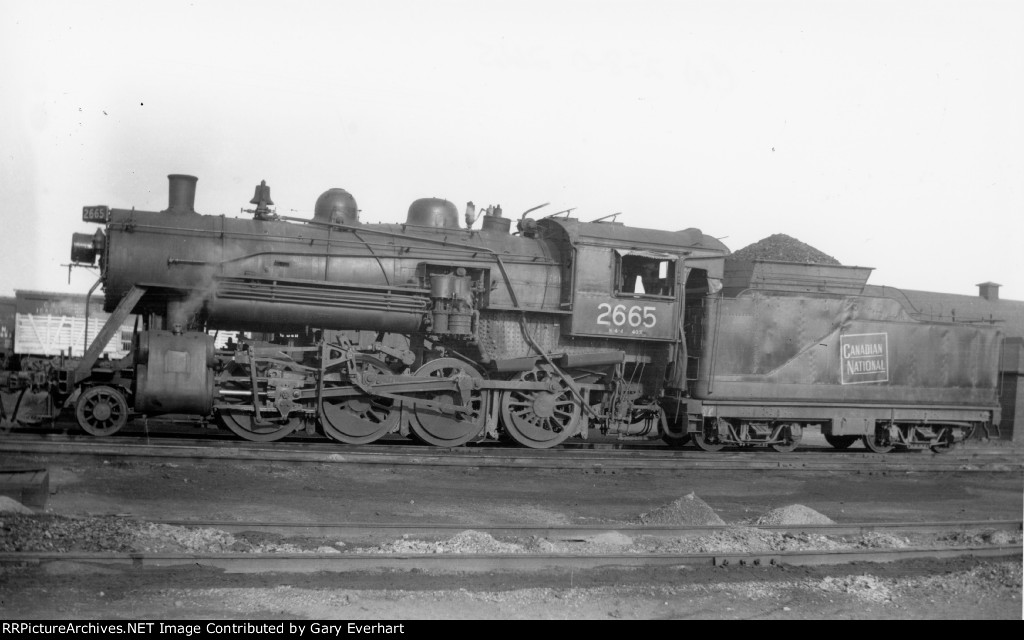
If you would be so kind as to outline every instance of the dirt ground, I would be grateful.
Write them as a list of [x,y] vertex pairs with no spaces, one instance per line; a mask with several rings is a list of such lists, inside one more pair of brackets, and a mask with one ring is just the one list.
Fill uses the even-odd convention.
[[[91,619],[409,619],[916,618],[1020,619],[1021,615],[1021,565],[1019,561],[969,560],[927,560],[828,567],[722,567],[437,574],[420,570],[333,574],[233,574],[206,567],[157,569],[56,562],[37,567],[0,567],[0,616],[4,619],[76,618]],[[837,522],[973,520],[1021,518],[1024,480],[1019,472],[916,473],[912,472],[819,473],[789,470],[644,472],[267,463],[215,461],[179,462],[10,455],[4,466],[41,466],[50,470],[51,493],[46,513],[69,516],[128,515],[141,519],[466,524],[628,524],[693,492],[728,524],[748,523],[780,506],[801,504]]]

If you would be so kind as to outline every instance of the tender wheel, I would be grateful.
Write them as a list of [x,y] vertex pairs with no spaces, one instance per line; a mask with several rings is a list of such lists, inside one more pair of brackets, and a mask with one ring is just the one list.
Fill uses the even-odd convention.
[[689,433],[682,433],[682,434],[671,432],[665,432],[663,431],[661,435],[662,440],[671,447],[676,448],[681,448],[687,445],[691,441],[691,437]]
[[888,453],[894,448],[894,444],[890,440],[888,431],[885,429],[876,429],[874,433],[865,435],[862,437],[865,447],[871,451],[877,453]]
[[953,428],[946,427],[942,429],[939,435],[937,444],[931,446],[930,448],[933,453],[948,453],[959,447],[961,442],[956,441]]
[[[326,435],[335,440],[350,444],[366,444],[374,441],[397,428],[401,409],[393,399],[377,398],[363,395],[354,397],[334,398],[324,398],[321,403],[322,426]],[[361,371],[372,371],[384,374],[392,373],[383,362],[368,356],[356,356],[356,366]],[[325,385],[333,383],[325,380]]]
[[802,426],[796,423],[792,423],[784,426],[780,434],[783,438],[785,442],[770,445],[772,449],[778,452],[791,452],[795,450],[799,444],[802,438]]
[[847,449],[861,439],[861,436],[849,435],[836,435],[828,434],[824,436],[825,440],[833,447],[837,449],[843,450]]
[[725,443],[720,440],[718,433],[718,428],[715,422],[707,421],[703,426],[702,430],[693,434],[693,440],[696,446],[703,451],[712,452],[720,451],[725,447]]
[[557,382],[558,391],[516,390],[504,392],[501,399],[501,416],[505,430],[512,439],[521,445],[532,448],[548,448],[556,446],[577,432],[582,414],[581,406],[572,390],[554,373],[543,367],[519,374],[514,380],[528,382]]
[[[469,402],[463,406],[461,393],[454,391],[443,391],[428,398],[432,401],[444,405],[451,405],[461,410],[461,416],[454,412],[445,412],[420,405],[415,407],[410,424],[411,431],[417,438],[431,445],[442,447],[455,447],[463,445],[479,435],[484,426],[485,416],[485,397],[483,391],[475,390],[470,393]],[[450,377],[462,375],[472,378],[482,378],[481,374],[468,364],[454,358],[441,358],[429,362],[419,369],[415,375],[421,377]]]
[[127,403],[122,392],[115,388],[107,386],[94,386],[84,391],[79,398],[76,407],[76,415],[79,425],[88,433],[95,436],[106,436],[114,434],[124,426],[127,422],[129,411]]
[[302,426],[302,420],[294,417],[283,421],[280,417],[269,416],[265,414],[261,416],[262,423],[258,424],[254,422],[255,415],[244,411],[220,410],[218,416],[223,424],[234,433],[244,439],[257,442],[270,442],[280,440],[298,429]]

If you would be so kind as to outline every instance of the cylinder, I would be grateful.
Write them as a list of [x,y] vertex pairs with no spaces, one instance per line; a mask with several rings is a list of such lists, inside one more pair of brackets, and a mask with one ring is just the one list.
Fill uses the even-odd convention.
[[209,413],[212,407],[214,378],[211,366],[215,361],[213,341],[212,336],[197,332],[176,335],[165,331],[149,331],[140,335],[140,345],[146,353],[145,363],[136,364],[135,410],[146,414],[191,413],[203,415]]

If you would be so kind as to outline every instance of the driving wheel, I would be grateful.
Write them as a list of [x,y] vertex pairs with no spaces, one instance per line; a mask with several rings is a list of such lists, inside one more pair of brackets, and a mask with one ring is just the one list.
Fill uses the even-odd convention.
[[[374,441],[397,428],[400,414],[400,407],[394,399],[369,396],[363,395],[334,398],[324,397],[320,404],[323,428],[326,435],[335,440],[350,444],[366,444]],[[370,356],[360,355],[355,358],[356,368],[361,372],[371,371],[382,374],[392,374],[384,363]],[[325,381],[325,388],[332,384],[336,386],[337,382]]]
[[[415,405],[410,425],[413,435],[422,441],[435,446],[444,447],[455,447],[463,445],[479,435],[483,429],[485,417],[485,395],[480,389],[469,392],[468,402],[464,402],[461,392],[453,390],[436,393],[428,398],[442,407],[438,408],[421,405]],[[470,365],[454,358],[440,358],[424,364],[416,373],[416,377],[439,378],[462,378],[464,384],[469,381],[465,378],[482,379],[482,375]]]
[[519,374],[515,381],[550,383],[554,390],[510,390],[501,395],[501,416],[505,430],[512,439],[521,445],[532,448],[548,448],[556,446],[578,431],[582,413],[581,406],[572,390],[557,374],[546,368],[539,368]]

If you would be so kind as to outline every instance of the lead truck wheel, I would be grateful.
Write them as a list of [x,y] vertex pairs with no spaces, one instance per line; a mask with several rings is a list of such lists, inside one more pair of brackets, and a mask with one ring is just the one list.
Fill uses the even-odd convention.
[[93,386],[82,393],[76,405],[76,417],[83,430],[94,436],[109,436],[120,430],[127,422],[129,411],[127,403],[122,392],[115,388],[107,386]]

